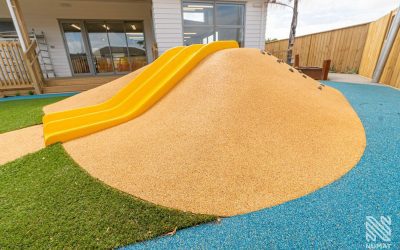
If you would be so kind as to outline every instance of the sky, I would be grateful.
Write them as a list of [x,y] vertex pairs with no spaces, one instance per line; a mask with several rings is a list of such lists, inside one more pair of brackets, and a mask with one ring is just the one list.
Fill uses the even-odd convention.
[[[299,0],[298,14],[298,22],[296,36],[319,32],[358,24],[369,22],[380,18],[399,6],[400,0]],[[268,8],[266,34],[267,39],[275,38],[280,39],[288,38],[292,16],[292,11],[289,7],[278,6],[270,4]]]

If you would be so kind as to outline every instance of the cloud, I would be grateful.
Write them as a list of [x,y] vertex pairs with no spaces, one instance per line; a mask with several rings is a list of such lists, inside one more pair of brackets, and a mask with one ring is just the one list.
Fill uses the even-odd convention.
[[[368,22],[375,20],[386,14],[392,10],[398,7],[398,0],[323,0],[300,0],[299,7],[299,11],[297,31],[297,36],[324,31]],[[292,12],[290,8],[273,5],[269,5],[268,10],[266,37],[279,39],[288,38],[291,20],[292,16]]]

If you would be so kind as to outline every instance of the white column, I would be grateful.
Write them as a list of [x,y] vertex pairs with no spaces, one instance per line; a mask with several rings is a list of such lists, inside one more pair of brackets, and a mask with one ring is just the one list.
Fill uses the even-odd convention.
[[12,18],[13,23],[17,33],[21,47],[24,52],[26,52],[27,48],[27,46],[25,43],[24,39],[22,35],[21,29],[15,13],[15,9],[14,8],[11,0],[6,0],[8,8]]

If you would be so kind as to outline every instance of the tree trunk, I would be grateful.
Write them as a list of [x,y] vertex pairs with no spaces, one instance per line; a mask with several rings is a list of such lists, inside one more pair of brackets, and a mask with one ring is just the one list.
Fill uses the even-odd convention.
[[298,11],[298,0],[294,0],[293,14],[292,19],[291,28],[288,42],[287,59],[287,64],[291,65],[292,64],[292,60],[293,48],[295,39],[297,23]]

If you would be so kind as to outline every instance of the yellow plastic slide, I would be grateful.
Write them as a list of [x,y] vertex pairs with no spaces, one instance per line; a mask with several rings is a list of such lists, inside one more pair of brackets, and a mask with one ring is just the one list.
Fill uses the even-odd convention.
[[53,113],[48,114],[43,117],[43,123],[45,126],[51,122],[58,120],[65,119],[77,116],[84,115],[89,113],[96,112],[111,108],[118,104],[121,100],[137,89],[140,84],[146,81],[152,76],[160,71],[164,65],[170,61],[176,54],[182,51],[185,47],[182,46],[173,48],[167,51],[163,54],[156,60],[145,68],[143,72],[134,79],[126,86],[110,99],[100,104],[61,112]]
[[97,132],[120,124],[135,118],[147,110],[159,100],[167,93],[188,73],[202,60],[209,55],[217,51],[230,48],[238,48],[237,41],[219,41],[205,45],[193,45],[186,47],[178,47],[170,50],[150,65],[128,85],[109,100],[101,104],[83,108],[45,115],[43,119],[45,144],[50,145],[57,142],[63,142]]

